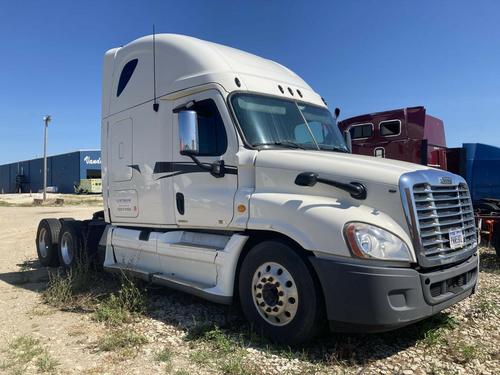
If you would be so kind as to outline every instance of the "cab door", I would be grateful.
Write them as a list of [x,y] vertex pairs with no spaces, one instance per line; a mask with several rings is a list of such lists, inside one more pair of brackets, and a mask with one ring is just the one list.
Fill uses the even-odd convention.
[[178,115],[174,114],[173,125],[173,163],[171,167],[174,189],[175,215],[178,226],[197,227],[226,227],[232,222],[234,199],[238,185],[237,163],[236,154],[238,146],[236,133],[223,98],[217,90],[210,90],[205,92],[181,99],[175,103],[174,108],[184,105],[192,100],[195,104],[188,108],[197,113],[198,127],[199,151],[197,159],[202,163],[208,166],[217,161],[223,161],[225,166],[225,173],[223,177],[215,177],[208,171],[201,168],[188,156],[180,154],[181,147],[179,138]]

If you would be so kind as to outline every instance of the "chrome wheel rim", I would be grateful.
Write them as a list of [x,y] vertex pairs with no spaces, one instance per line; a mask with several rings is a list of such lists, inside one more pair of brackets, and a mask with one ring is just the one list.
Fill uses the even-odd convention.
[[299,300],[298,295],[298,290],[295,281],[288,270],[280,264],[273,262],[266,262],[257,268],[254,274],[252,282],[252,294],[254,303],[258,312],[265,321],[275,326],[283,326],[291,322],[294,318],[297,312]]
[[62,258],[65,265],[70,265],[73,259],[73,243],[71,235],[69,232],[66,232],[62,235],[60,247],[61,253]]
[[42,258],[46,258],[48,254],[48,246],[49,242],[48,235],[48,231],[44,228],[43,227],[40,231],[38,241],[38,247],[40,254]]

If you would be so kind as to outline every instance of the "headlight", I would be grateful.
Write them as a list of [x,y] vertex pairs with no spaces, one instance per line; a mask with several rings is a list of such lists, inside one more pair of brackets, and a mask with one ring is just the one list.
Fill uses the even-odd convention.
[[344,228],[344,233],[349,245],[350,249],[354,256],[361,258],[369,258],[385,260],[402,261],[411,261],[410,251],[405,243],[397,236],[379,227],[363,223],[352,222],[346,224]]

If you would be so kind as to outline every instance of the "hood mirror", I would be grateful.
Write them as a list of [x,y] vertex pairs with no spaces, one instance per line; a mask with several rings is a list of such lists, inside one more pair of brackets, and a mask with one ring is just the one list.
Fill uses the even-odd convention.
[[313,172],[304,172],[297,175],[297,176],[295,180],[295,184],[299,186],[305,186],[310,187],[314,186],[317,182],[318,178],[318,174],[317,174]]

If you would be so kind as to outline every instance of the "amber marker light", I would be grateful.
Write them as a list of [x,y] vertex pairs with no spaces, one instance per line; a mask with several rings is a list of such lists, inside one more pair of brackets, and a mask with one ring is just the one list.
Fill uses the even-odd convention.
[[347,241],[351,250],[354,255],[360,258],[365,258],[367,257],[365,253],[359,248],[358,243],[356,239],[356,227],[353,223],[346,225],[345,232]]

